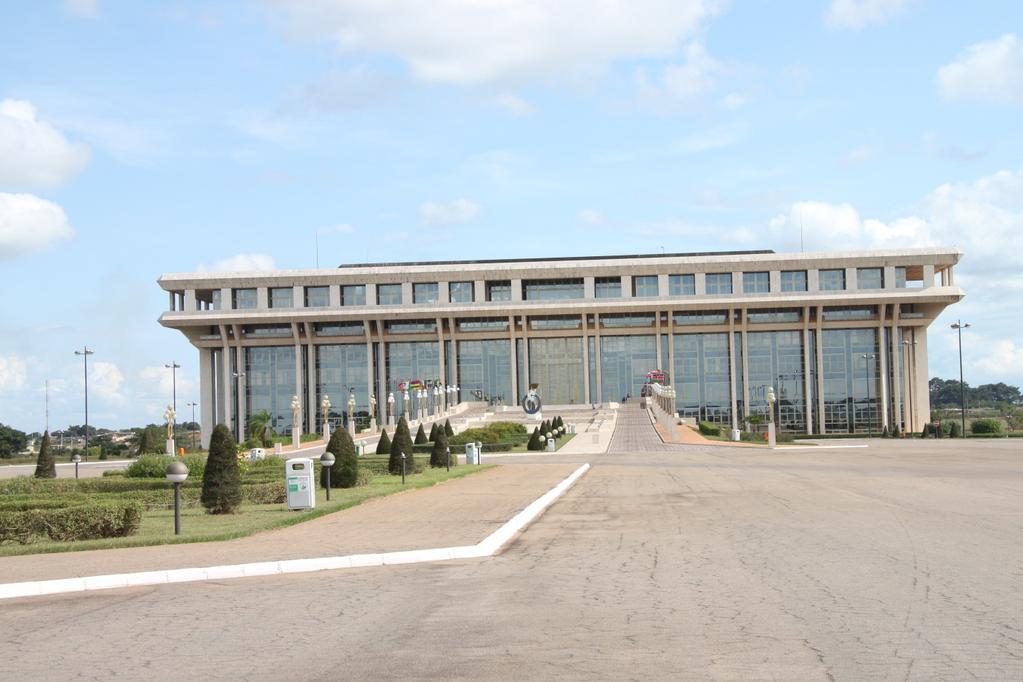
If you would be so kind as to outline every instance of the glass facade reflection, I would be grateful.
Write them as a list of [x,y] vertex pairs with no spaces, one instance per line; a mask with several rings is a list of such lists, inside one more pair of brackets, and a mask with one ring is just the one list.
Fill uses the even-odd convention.
[[773,386],[777,400],[774,418],[779,431],[801,433],[806,431],[805,384],[802,332],[797,331],[751,332],[747,334],[750,413],[768,415],[767,388]]
[[244,347],[244,362],[245,370],[244,389],[246,401],[246,413],[249,417],[258,412],[265,410],[270,414],[272,428],[279,434],[290,433],[292,423],[290,406],[292,398],[297,392],[296,381],[296,362],[294,346]]
[[600,340],[601,354],[600,362],[602,401],[621,401],[628,395],[638,398],[645,383],[646,374],[656,368],[656,337],[652,335],[640,336],[602,336]]
[[[880,430],[879,402],[880,394],[877,329],[865,329],[834,330],[824,329],[822,335],[823,369],[823,388],[825,427],[828,432],[846,432],[855,433]],[[862,358],[863,354],[876,357]]]
[[529,375],[530,383],[538,384],[544,403],[549,405],[558,404],[579,404],[585,402],[584,392],[582,337],[568,338],[529,338]]
[[[315,346],[317,406],[324,395],[328,396],[332,405],[330,412],[331,429],[346,426],[350,417],[348,413],[348,397],[351,389],[355,389],[356,403],[356,427],[365,428],[368,424],[369,392],[367,366],[367,348],[365,344],[338,344]],[[322,410],[316,409],[316,424],[318,432],[322,432]]]
[[712,333],[708,334],[674,334],[674,357],[673,380],[676,391],[676,407],[683,416],[727,425],[731,423],[730,377],[728,338],[728,333]]
[[580,299],[584,298],[584,284],[583,279],[561,279],[557,280],[522,280],[523,300],[549,300]]
[[[393,391],[395,396],[395,414],[400,415],[405,407],[404,393],[398,390],[399,383],[417,379],[431,381],[440,378],[440,361],[438,344],[435,340],[421,342],[395,342],[386,344],[387,358],[385,376],[386,374],[387,391]],[[409,408],[409,413],[414,412],[415,408],[414,398],[410,395],[410,402],[414,403]],[[463,400],[468,398],[466,393],[462,392]]]
[[512,398],[511,365],[511,343],[509,339],[458,341],[458,382],[463,396],[472,396],[468,399],[486,401],[492,404],[509,404]]

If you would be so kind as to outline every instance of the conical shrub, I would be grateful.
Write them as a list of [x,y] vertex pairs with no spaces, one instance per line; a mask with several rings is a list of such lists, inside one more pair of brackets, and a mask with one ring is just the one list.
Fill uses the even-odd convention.
[[50,437],[48,431],[45,431],[41,441],[37,460],[37,464],[34,475],[37,478],[56,478],[55,460],[50,445]]
[[[338,429],[333,432],[326,449],[334,455],[335,463],[330,469],[330,482],[331,488],[349,488],[355,486],[358,476],[358,458],[353,440],[346,429]],[[320,486],[326,488],[326,468],[322,468]]]
[[532,451],[537,451],[542,450],[541,440],[539,427],[535,427],[527,443],[527,450]]
[[384,454],[390,455],[391,441],[386,430],[385,429],[381,431],[381,435],[376,448],[375,453],[379,455]]
[[438,430],[442,430],[442,429],[436,420],[432,425],[428,439],[431,442],[436,442]]
[[229,429],[223,424],[219,424],[214,429],[211,436],[209,452],[203,476],[201,502],[208,513],[215,514],[233,513],[241,503],[242,495],[236,445]]
[[449,438],[455,435],[454,431],[451,425],[449,420],[445,419],[444,429],[445,433]]
[[425,444],[429,442],[426,435],[422,424],[420,424],[417,431],[415,438],[414,443],[418,445]]
[[394,437],[391,443],[389,464],[388,468],[390,473],[398,476],[401,472],[401,455],[403,451],[406,456],[406,472],[411,473],[414,469],[414,461],[413,444],[407,421],[403,415],[402,415],[396,428]]
[[447,464],[447,457],[448,441],[443,429],[440,429],[431,451],[430,462],[430,467],[445,467]]

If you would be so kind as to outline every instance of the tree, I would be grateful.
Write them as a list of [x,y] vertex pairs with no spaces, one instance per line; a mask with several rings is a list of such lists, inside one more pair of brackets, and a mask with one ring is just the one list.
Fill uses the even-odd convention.
[[442,430],[438,422],[434,421],[432,425],[430,433],[427,439],[431,442],[436,442],[438,430]]
[[429,442],[426,435],[422,424],[420,424],[415,437],[414,444],[418,445],[425,444]]
[[958,438],[962,437],[962,430],[960,422],[952,420],[950,423],[948,434],[949,438]]
[[[337,429],[332,433],[326,449],[335,456],[334,466],[330,467],[331,482],[331,488],[349,488],[355,486],[358,478],[358,458],[353,440],[346,429]],[[321,486],[326,486],[326,468],[321,470]]]
[[241,503],[242,494],[236,444],[227,425],[219,424],[214,429],[211,436],[208,457],[203,476],[201,502],[208,513],[215,514],[233,513]]
[[270,414],[267,410],[262,410],[250,416],[248,433],[250,438],[256,442],[262,447],[267,448],[273,445],[272,438],[274,431],[272,427],[272,418]]
[[445,419],[444,429],[445,433],[449,438],[455,435],[452,427],[449,420]]
[[34,474],[36,478],[56,478],[55,460],[50,447],[50,437],[47,430],[43,435],[40,446],[37,461],[37,465]]
[[448,441],[443,429],[439,429],[438,434],[431,451],[430,462],[430,467],[445,467],[447,464],[447,459]]
[[402,414],[396,428],[394,437],[391,443],[388,469],[391,474],[396,475],[401,473],[401,456],[404,452],[406,456],[406,471],[410,472],[414,470],[414,461],[413,444],[407,421]]
[[28,445],[28,436],[23,432],[8,426],[0,424],[0,458],[13,458],[22,452]]
[[539,451],[543,449],[541,441],[540,432],[539,427],[535,427],[527,443],[527,450],[532,451]]
[[377,455],[384,454],[390,454],[391,441],[386,430],[382,428],[380,437],[375,451]]
[[146,454],[155,453],[163,453],[164,447],[159,445],[159,440],[158,427],[148,426],[138,433],[137,440],[137,444],[136,457]]

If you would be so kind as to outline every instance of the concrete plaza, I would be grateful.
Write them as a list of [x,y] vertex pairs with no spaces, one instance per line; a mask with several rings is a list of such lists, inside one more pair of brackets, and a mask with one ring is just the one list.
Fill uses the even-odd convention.
[[[772,450],[661,445],[638,409],[623,409],[608,454],[588,456],[592,470],[499,556],[487,559],[188,584],[6,601],[0,607],[0,654],[11,679],[183,679],[753,679],[1023,679],[1023,459],[1016,441],[870,441],[870,448]],[[430,533],[460,519],[415,514],[410,504],[420,494],[435,508],[438,489],[454,496],[480,483],[470,478],[374,503],[382,532],[389,504],[401,505],[394,521],[417,524],[426,547]],[[458,505],[461,514],[488,513],[487,496],[474,493]],[[549,463],[578,461],[581,455],[536,457]],[[535,460],[523,457],[507,459],[509,469]],[[545,466],[532,468],[546,480]]]

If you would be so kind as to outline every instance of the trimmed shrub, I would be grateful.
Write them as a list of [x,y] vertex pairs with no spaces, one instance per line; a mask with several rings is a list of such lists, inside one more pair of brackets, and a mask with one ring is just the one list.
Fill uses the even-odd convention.
[[886,439],[890,437],[890,432],[889,434],[888,426],[885,424],[882,429],[880,436],[881,438],[885,438]]
[[486,446],[505,446],[509,448],[527,441],[530,434],[523,425],[510,422],[494,422],[483,427],[468,429],[448,439],[449,446],[460,448],[470,442],[479,442]]
[[127,536],[136,532],[140,524],[143,508],[141,504],[135,501],[116,502],[94,502],[48,509],[35,508],[24,511],[0,511],[0,543],[13,541],[22,544],[29,544],[42,536],[55,541],[70,541]]
[[406,454],[406,473],[413,471],[415,467],[413,444],[408,425],[403,414],[399,420],[391,445],[388,469],[392,475],[401,475],[401,453]]
[[1000,434],[1003,430],[1003,424],[999,419],[991,418],[975,419],[971,425],[970,429],[972,434]]
[[451,425],[449,420],[446,419],[444,425],[444,430],[446,434],[449,438],[455,435],[454,431]]
[[50,447],[50,437],[47,430],[43,436],[41,442],[37,460],[37,465],[34,474],[35,478],[56,478],[55,460]]
[[901,432],[900,427],[898,423],[893,425],[890,436],[893,438],[897,438],[901,437]]
[[228,428],[220,423],[214,429],[210,441],[209,454],[202,479],[202,487],[201,502],[208,513],[215,514],[233,513],[242,502],[240,475],[236,453],[236,445]]
[[426,435],[422,424],[420,423],[415,437],[414,444],[421,445],[430,442]]
[[241,487],[243,500],[248,503],[255,504],[281,504],[287,502],[287,492],[285,483],[281,481],[272,482],[253,484],[248,484]]
[[961,438],[963,435],[962,428],[960,422],[956,421],[952,421],[949,426],[948,435],[951,438]]
[[386,430],[382,429],[380,438],[376,447],[375,453],[379,455],[387,455],[390,453],[391,441]]
[[164,446],[160,444],[159,431],[159,427],[145,427],[138,435],[136,457],[148,454],[158,453],[164,450]]
[[[126,476],[130,478],[165,478],[165,471],[168,464],[175,459],[167,455],[145,454],[140,456],[126,469]],[[190,478],[192,476],[190,467]]]
[[698,426],[699,432],[704,435],[717,436],[721,436],[721,430],[720,425],[704,421],[699,421]]
[[[330,469],[332,488],[351,488],[357,483],[359,463],[353,440],[347,430],[340,429],[332,433],[326,449],[335,456],[335,463]],[[326,488],[326,469],[322,467],[320,486]]]
[[428,439],[431,442],[436,442],[438,430],[443,430],[439,423],[435,421],[432,425]]
[[434,441],[430,456],[430,466],[435,468],[440,467],[446,467],[448,456],[447,451],[449,446],[447,437],[443,429],[439,429],[436,440]]

